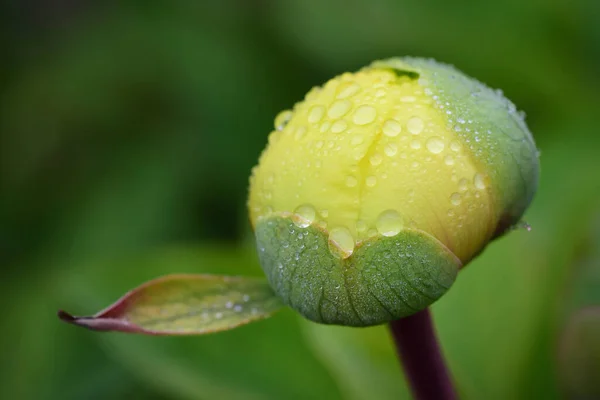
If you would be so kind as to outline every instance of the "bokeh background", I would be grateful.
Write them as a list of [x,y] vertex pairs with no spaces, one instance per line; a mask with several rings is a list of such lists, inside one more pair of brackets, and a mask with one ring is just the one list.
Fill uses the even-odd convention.
[[440,59],[505,92],[526,114],[541,152],[542,174],[539,191],[526,217],[533,231],[517,231],[491,245],[484,254],[463,271],[452,290],[433,309],[444,349],[464,399],[600,399],[600,99],[600,3],[594,0],[472,2],[468,1],[321,0],[117,1],[25,0],[1,2],[0,9],[0,296],[0,399],[176,399],[396,399],[409,397],[385,327],[356,329],[317,326],[285,310],[271,319],[217,335],[187,338],[150,338],[90,332],[60,323],[55,314],[60,307],[79,314],[96,312],[142,281],[172,272],[205,272],[260,275],[245,208],[248,175],[266,141],[275,113],[294,104],[308,89],[343,71],[354,70],[376,58],[410,54]]

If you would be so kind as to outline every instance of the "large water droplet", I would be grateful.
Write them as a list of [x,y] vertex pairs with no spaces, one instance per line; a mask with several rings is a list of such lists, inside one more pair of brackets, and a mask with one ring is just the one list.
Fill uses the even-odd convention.
[[310,110],[308,116],[308,122],[311,123],[318,123],[323,117],[325,112],[325,108],[323,106],[317,105],[319,106],[313,106]]
[[339,99],[343,99],[352,96],[357,93],[360,89],[359,85],[355,83],[350,83],[346,82],[341,84],[340,85],[338,89],[338,93],[336,97]]
[[411,148],[416,150],[421,148],[421,142],[419,140],[415,139],[411,141],[410,146]]
[[334,133],[340,133],[347,129],[347,124],[345,121],[341,120],[334,122],[331,128],[331,131]]
[[403,226],[403,222],[400,216],[397,211],[393,210],[386,210],[379,215],[376,222],[376,226],[377,230],[381,235],[389,237],[394,236],[399,233]]
[[473,180],[474,186],[478,189],[485,189],[486,186],[485,177],[484,175],[480,173],[476,173]]
[[454,157],[451,155],[447,155],[444,159],[445,164],[449,166],[450,166],[454,165],[455,161]]
[[289,121],[292,118],[293,114],[291,110],[284,110],[279,113],[275,118],[274,123],[274,127],[279,131],[283,130],[285,126]]
[[365,125],[370,123],[374,121],[377,113],[375,108],[369,105],[361,105],[355,112],[353,118],[354,123],[358,125]]
[[391,119],[388,120],[384,122],[382,130],[386,136],[393,137],[397,136],[401,131],[402,130],[401,125],[398,121]]
[[442,152],[444,149],[445,145],[441,138],[437,137],[431,137],[426,141],[426,146],[429,151],[434,154],[438,154]]
[[424,127],[424,123],[422,119],[418,117],[411,117],[407,122],[407,128],[410,133],[416,135],[421,133]]
[[333,119],[337,119],[343,116],[348,113],[351,108],[352,104],[349,100],[338,100],[333,103],[329,108],[327,114],[329,118]]
[[295,225],[302,228],[306,228],[314,222],[316,215],[316,210],[312,205],[308,204],[304,204],[296,208],[295,213],[295,218],[293,218]]
[[[343,258],[347,258],[353,253],[355,244],[354,239],[352,235],[348,229],[344,227],[338,227],[331,229],[329,235],[329,247],[333,254],[337,256],[341,256]],[[343,254],[338,254],[341,252]]]

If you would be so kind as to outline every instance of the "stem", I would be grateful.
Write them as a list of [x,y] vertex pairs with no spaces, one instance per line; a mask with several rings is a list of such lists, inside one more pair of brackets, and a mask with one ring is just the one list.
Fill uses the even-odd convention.
[[391,322],[390,327],[396,346],[397,352],[410,385],[413,396],[417,400],[453,400],[457,398],[449,372],[446,366],[438,343],[429,309],[425,309],[410,316]]

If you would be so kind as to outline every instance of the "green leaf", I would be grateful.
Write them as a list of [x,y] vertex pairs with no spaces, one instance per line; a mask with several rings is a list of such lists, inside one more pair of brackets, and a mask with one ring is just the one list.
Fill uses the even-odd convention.
[[283,306],[264,279],[228,276],[183,274],[166,276],[148,282],[129,292],[106,309],[90,317],[75,317],[63,311],[59,311],[59,316],[63,321],[94,330],[105,331],[116,331],[155,335],[183,335],[204,334],[228,330],[269,316]]

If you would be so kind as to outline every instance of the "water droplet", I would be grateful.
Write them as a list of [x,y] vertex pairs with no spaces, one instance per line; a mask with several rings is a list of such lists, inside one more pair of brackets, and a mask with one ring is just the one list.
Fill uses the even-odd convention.
[[468,190],[468,186],[469,182],[468,180],[463,178],[458,183],[458,185],[459,191],[464,192]]
[[403,102],[407,103],[411,103],[416,101],[416,97],[412,96],[402,96],[401,98],[400,96],[400,101]]
[[455,161],[453,156],[451,155],[447,155],[444,160],[444,161],[446,165],[450,166],[454,165]]
[[323,147],[324,143],[324,141],[322,140],[317,140],[319,141],[315,142],[315,148],[320,149]]
[[484,175],[480,173],[476,173],[473,180],[474,186],[478,189],[485,189],[486,186],[485,177]]
[[358,182],[356,178],[353,176],[348,176],[346,179],[346,185],[349,187],[354,187],[356,186]]
[[462,197],[460,194],[455,192],[450,197],[450,201],[453,205],[457,206],[461,203]]
[[295,225],[302,228],[306,228],[314,222],[316,215],[316,211],[313,206],[308,204],[304,204],[296,208],[294,212],[296,218],[293,219]]
[[366,222],[362,220],[358,220],[356,223],[356,228],[357,232],[361,232],[361,233],[366,231],[367,230],[367,226]]
[[457,120],[457,122],[461,124],[465,124],[466,122],[464,118],[460,117],[458,117]]
[[325,108],[324,107],[319,105],[320,106],[313,106],[310,110],[308,116],[308,122],[311,123],[318,123],[323,117],[325,112]]
[[372,155],[369,160],[371,164],[371,165],[375,166],[379,165],[383,161],[383,157],[380,154],[376,153]]
[[415,139],[411,141],[410,146],[411,148],[416,150],[421,148],[421,142],[419,140]]
[[460,151],[461,147],[460,143],[457,141],[455,140],[450,143],[450,149],[455,152],[456,152]]
[[371,106],[367,105],[361,105],[355,112],[353,118],[354,123],[358,125],[365,125],[370,123],[374,121],[377,113],[375,108]]
[[235,305],[234,308],[233,308],[235,312],[241,312],[243,309],[244,308],[240,305]]
[[525,229],[523,230],[531,231],[532,229],[532,227],[526,222],[527,221],[521,220],[515,224],[512,228],[513,229]]
[[366,185],[370,187],[374,187],[375,186],[377,182],[377,178],[374,176],[370,176],[366,178]]
[[331,131],[334,133],[340,133],[344,131],[347,127],[347,123],[345,121],[341,120],[334,122],[331,128]]
[[351,140],[351,145],[353,146],[357,146],[361,144],[362,144],[364,139],[362,135],[355,135]]
[[360,89],[359,85],[354,83],[350,83],[346,82],[341,84],[340,85],[338,89],[337,99],[342,99],[350,97],[357,93]]
[[217,319],[221,319],[223,315],[223,313],[219,312],[218,311],[215,315],[216,320]]
[[336,100],[329,108],[327,114],[329,118],[333,119],[337,119],[343,116],[348,113],[351,108],[352,104],[349,100]]
[[325,122],[321,124],[320,129],[319,129],[321,133],[325,133],[329,128],[331,125],[332,124],[328,121],[325,121]]
[[376,222],[376,227],[378,232],[382,235],[388,237],[394,236],[399,233],[403,226],[403,222],[400,216],[397,211],[393,210],[386,210],[379,215]]
[[398,148],[396,144],[394,143],[388,143],[384,148],[384,152],[387,156],[392,157],[396,155],[397,153]]
[[438,154],[442,152],[444,149],[445,145],[441,138],[437,137],[431,137],[426,141],[426,146],[429,151],[434,154]]
[[348,229],[344,227],[336,227],[331,230],[329,234],[329,246],[332,253],[337,255],[341,251],[342,258],[347,258],[353,253],[355,244],[354,239],[352,235]]
[[275,118],[274,123],[275,128],[279,131],[283,130],[285,126],[289,121],[292,118],[293,114],[291,110],[284,110],[279,113]]
[[407,128],[410,133],[416,135],[421,133],[424,127],[424,123],[422,119],[418,117],[411,117],[407,122]]
[[233,308],[233,302],[229,301],[227,302],[226,302],[225,306],[228,310],[229,309]]
[[243,295],[243,298],[242,298],[244,302],[248,302],[250,300],[250,296],[246,294],[247,295]]
[[393,119],[388,119],[383,125],[383,129],[382,127],[383,132],[386,136],[393,137],[397,136],[401,131],[402,130],[401,125],[399,122]]
[[297,140],[301,140],[304,136],[305,135],[307,130],[306,129],[304,126],[301,126],[297,128],[295,132],[295,139]]
[[327,218],[329,213],[327,209],[323,209],[320,211],[320,215],[324,218]]

